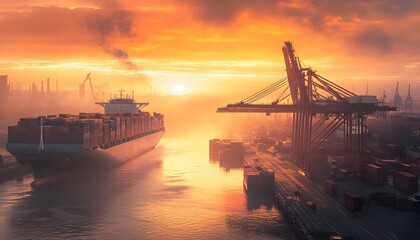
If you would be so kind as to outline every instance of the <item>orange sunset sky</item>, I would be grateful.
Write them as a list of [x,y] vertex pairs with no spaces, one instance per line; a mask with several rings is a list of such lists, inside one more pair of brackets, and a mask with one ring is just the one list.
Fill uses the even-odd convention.
[[291,41],[305,65],[310,66],[323,76],[343,86],[360,94],[365,94],[369,82],[369,94],[381,95],[385,89],[389,98],[394,94],[396,82],[401,81],[400,92],[404,97],[410,82],[414,99],[419,99],[415,92],[420,91],[420,0],[358,0],[348,1],[326,0],[142,0],[135,1],[123,0],[68,0],[56,1],[34,0],[0,0],[0,75],[8,74],[14,86],[26,89],[32,81],[38,83],[47,78],[58,79],[60,88],[76,90],[80,83],[90,71],[95,84],[109,91],[122,87],[138,89],[152,88],[170,92],[179,85],[189,94],[238,94],[244,96],[285,76],[283,58],[281,48],[284,41]]

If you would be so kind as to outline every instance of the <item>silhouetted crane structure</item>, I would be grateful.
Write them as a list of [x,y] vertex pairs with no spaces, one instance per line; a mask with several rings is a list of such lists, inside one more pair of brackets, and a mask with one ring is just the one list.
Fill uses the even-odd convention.
[[[375,96],[358,96],[321,76],[310,68],[303,68],[299,59],[295,53],[291,42],[286,42],[282,49],[288,76],[235,104],[229,104],[225,107],[218,108],[217,112],[240,112],[263,113],[293,113],[292,141],[290,154],[293,161],[309,174],[309,167],[314,156],[319,153],[321,144],[336,130],[343,126],[344,130],[343,148],[335,155],[343,155],[348,156],[347,161],[349,169],[360,173],[362,164],[366,159],[366,126],[365,122],[368,116],[379,116],[388,111],[395,111],[397,108],[378,104]],[[257,101],[282,88],[286,87],[278,98],[270,104],[253,104]],[[290,96],[293,104],[278,104]],[[287,87],[291,93],[286,94]]]
[[397,82],[396,90],[394,96],[394,103],[393,101],[394,106],[399,107],[403,106],[402,105],[402,100],[401,95],[400,95],[398,90],[399,88],[399,82]]
[[93,101],[96,101],[97,99],[97,97],[94,91],[94,90],[91,78],[91,73],[88,73],[85,79],[79,86],[79,95],[82,97],[84,97],[85,89],[85,85],[86,81],[88,81],[89,79],[90,88]]
[[411,112],[412,112],[413,108],[413,99],[411,95],[411,86],[409,83],[408,93],[405,100],[405,105],[406,111]]

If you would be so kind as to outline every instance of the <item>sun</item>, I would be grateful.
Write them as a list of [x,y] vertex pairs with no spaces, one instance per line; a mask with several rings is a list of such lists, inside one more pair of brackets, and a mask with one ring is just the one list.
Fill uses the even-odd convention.
[[175,85],[172,89],[172,94],[175,95],[185,95],[185,86],[181,85]]

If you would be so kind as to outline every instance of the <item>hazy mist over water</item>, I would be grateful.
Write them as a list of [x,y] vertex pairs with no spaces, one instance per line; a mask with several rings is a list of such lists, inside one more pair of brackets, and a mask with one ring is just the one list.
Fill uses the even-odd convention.
[[[26,176],[22,182],[10,181],[0,184],[0,239],[49,239],[53,238],[72,239],[253,239],[290,239],[294,237],[278,210],[274,208],[272,201],[264,196],[252,196],[247,199],[243,191],[243,179],[242,166],[221,167],[218,162],[209,161],[208,140],[212,138],[220,138],[231,132],[231,126],[238,126],[246,116],[242,115],[230,115],[216,113],[217,107],[221,107],[233,97],[202,95],[176,95],[153,94],[135,97],[137,101],[151,103],[143,111],[164,113],[166,131],[162,140],[154,150],[142,156],[117,167],[105,170],[94,170],[52,180],[44,187],[31,189],[32,175]],[[80,112],[104,112],[101,108],[87,98],[83,101],[73,101],[71,95],[67,95],[62,105],[55,105],[49,100],[40,96],[18,101],[18,96],[11,96],[8,101],[0,103],[1,113],[8,113],[0,117],[0,153],[8,155],[4,148],[7,138],[7,126],[16,124],[19,118],[64,113],[78,114]]]
[[0,185],[0,236],[4,239],[49,239],[53,238],[76,239],[247,239],[292,239],[293,235],[278,211],[269,200],[247,199],[243,193],[241,168],[222,169],[217,162],[210,162],[208,158],[208,139],[213,136],[198,134],[194,137],[176,138],[163,138],[156,149],[138,158],[112,169],[82,173],[57,181],[46,186],[32,190],[29,186],[33,179],[28,175],[23,182],[10,181]]

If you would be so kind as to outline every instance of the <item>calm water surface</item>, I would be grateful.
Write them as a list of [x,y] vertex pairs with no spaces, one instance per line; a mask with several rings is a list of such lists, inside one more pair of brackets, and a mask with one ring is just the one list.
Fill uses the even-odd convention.
[[239,166],[221,167],[218,162],[210,162],[208,158],[208,139],[196,139],[164,138],[154,151],[115,168],[81,174],[35,190],[31,189],[32,176],[28,176],[21,182],[10,181],[0,185],[0,239],[218,239],[294,239],[293,235],[278,210],[273,207],[272,202],[262,196],[252,196],[247,199],[243,192],[242,183],[242,170]]

